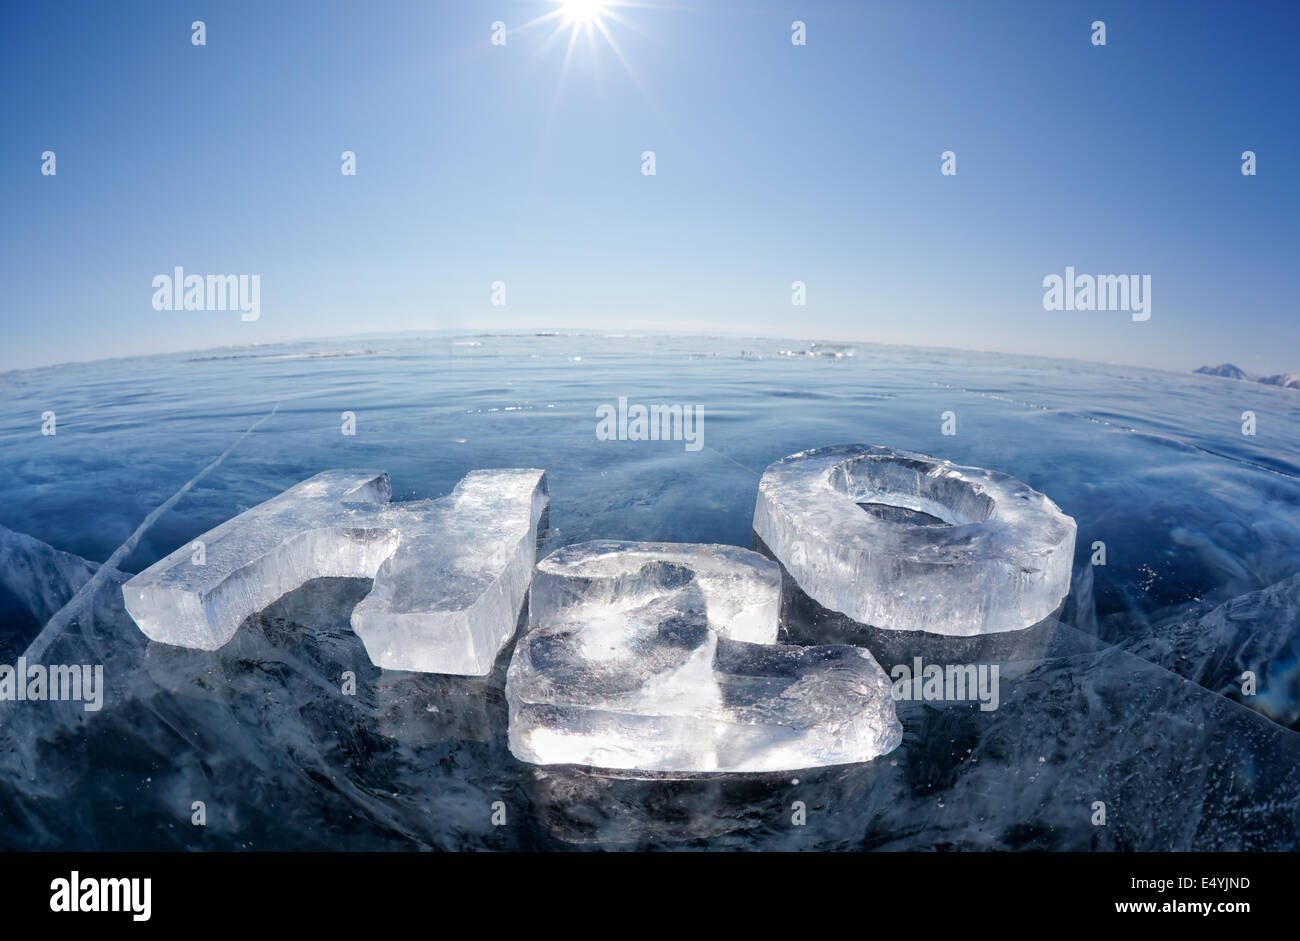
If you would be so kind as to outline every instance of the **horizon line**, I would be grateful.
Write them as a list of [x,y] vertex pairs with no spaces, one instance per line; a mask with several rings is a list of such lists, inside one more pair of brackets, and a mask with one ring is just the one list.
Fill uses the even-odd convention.
[[289,338],[247,343],[183,348],[146,353],[67,360],[29,366],[19,366],[0,370],[0,376],[24,372],[201,353],[222,350],[250,349],[368,337],[428,336],[467,337],[594,337],[607,338],[632,337],[685,337],[800,342],[816,345],[820,343],[849,344],[875,347],[1019,357],[1111,367],[1140,369],[1176,375],[1200,374],[1197,369],[1209,366],[1236,365],[1231,363],[1204,364],[1181,371],[1153,365],[1116,362],[1037,353],[1012,352],[1004,350],[894,342],[890,343],[850,338],[794,336],[776,334],[734,333],[711,330],[629,330],[609,332],[578,328],[539,328],[506,328],[471,330],[447,328],[364,331],[338,334],[304,335]]

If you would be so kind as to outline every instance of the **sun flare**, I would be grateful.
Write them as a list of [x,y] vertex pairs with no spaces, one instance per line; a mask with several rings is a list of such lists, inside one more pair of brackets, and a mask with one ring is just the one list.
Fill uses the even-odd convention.
[[565,23],[580,24],[588,24],[598,22],[606,10],[607,4],[606,0],[562,0],[560,11]]
[[636,13],[660,9],[656,0],[531,0],[546,7],[545,12],[519,26],[516,31],[540,27],[543,34],[534,54],[539,61],[558,49],[561,62],[556,93],[556,101],[575,61],[581,59],[581,67],[596,79],[600,79],[601,61],[608,52],[647,98],[649,94],[624,51],[619,35],[624,32],[645,36],[645,30],[631,17],[623,15],[629,11]]

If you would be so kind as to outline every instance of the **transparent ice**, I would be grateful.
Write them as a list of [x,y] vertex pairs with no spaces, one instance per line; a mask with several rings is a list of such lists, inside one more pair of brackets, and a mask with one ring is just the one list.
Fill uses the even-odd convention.
[[52,548],[31,537],[0,525],[0,585],[20,602],[40,624],[46,623],[99,568],[98,564]]
[[354,608],[351,622],[375,664],[386,668],[469,675],[489,673],[495,656],[513,633],[535,555],[537,526],[549,499],[543,470],[479,470],[464,477],[449,496],[434,500],[390,504],[391,488],[385,472],[334,470],[323,472],[234,517],[155,563],[122,586],[125,608],[152,641],[211,651],[228,643],[245,619],[312,579],[332,577],[374,578],[373,591]]
[[780,590],[779,567],[755,553],[732,547],[684,544],[593,542],[563,548],[539,563],[530,602],[529,631],[517,643],[507,676],[510,750],[518,759],[538,764],[568,764],[651,772],[765,772],[863,762],[894,749],[902,738],[888,678],[866,650],[847,646],[798,647],[775,644]]
[[1075,522],[1045,496],[1006,474],[888,448],[851,445],[804,451],[771,464],[761,478],[753,530],[808,595],[823,606],[875,627],[962,636],[1024,629],[1050,615],[1068,593],[1076,532]]
[[476,470],[464,477],[449,496],[432,502],[421,521],[404,530],[396,550],[380,565],[372,591],[352,610],[351,625],[364,642],[373,663],[384,668],[481,677],[490,673],[497,655],[514,634],[536,559],[538,527],[549,500],[547,483],[542,470]]

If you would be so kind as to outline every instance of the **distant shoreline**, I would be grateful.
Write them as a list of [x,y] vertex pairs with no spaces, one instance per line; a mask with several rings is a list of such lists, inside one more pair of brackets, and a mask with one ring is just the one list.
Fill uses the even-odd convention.
[[1230,363],[1223,363],[1216,367],[1202,366],[1192,371],[1197,374],[1208,375],[1241,381],[1251,382],[1291,389],[1300,389],[1300,373],[1286,373],[1267,376],[1255,376]]

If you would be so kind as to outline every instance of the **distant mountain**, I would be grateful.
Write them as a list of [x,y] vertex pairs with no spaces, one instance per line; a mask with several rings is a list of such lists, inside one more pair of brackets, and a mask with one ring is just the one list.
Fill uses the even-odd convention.
[[1225,363],[1217,366],[1203,366],[1196,369],[1195,373],[1218,376],[1228,378],[1252,381],[1256,378],[1233,364]]
[[1294,373],[1290,374],[1281,374],[1258,379],[1258,381],[1262,383],[1294,389],[1300,389],[1300,373]]
[[1292,389],[1300,389],[1300,373],[1282,374],[1265,377],[1256,377],[1230,363],[1225,363],[1217,366],[1203,366],[1196,369],[1195,373],[1240,380],[1251,381]]

